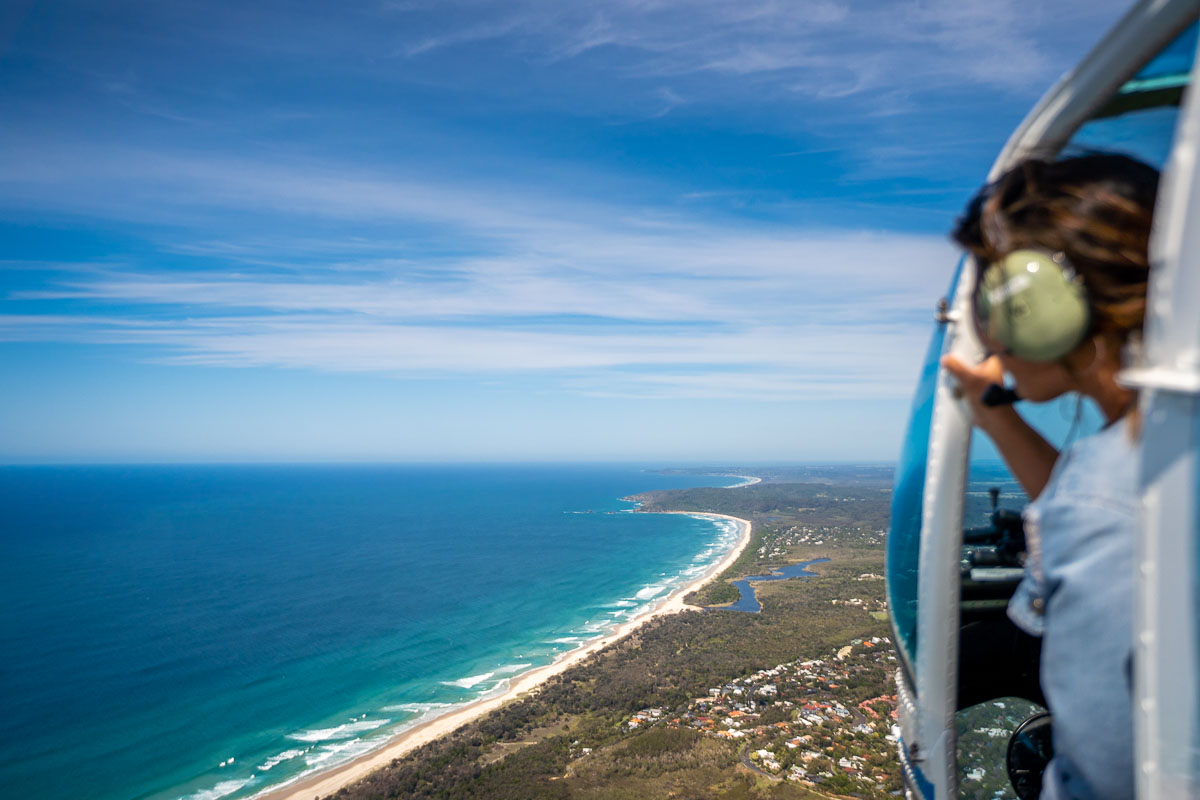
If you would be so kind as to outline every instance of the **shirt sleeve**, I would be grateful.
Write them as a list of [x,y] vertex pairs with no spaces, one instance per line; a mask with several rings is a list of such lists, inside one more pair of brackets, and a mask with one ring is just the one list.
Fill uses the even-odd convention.
[[1023,514],[1023,523],[1026,541],[1026,557],[1023,576],[1007,607],[1008,616],[1018,628],[1033,636],[1042,636],[1045,629],[1044,613],[1046,598],[1046,590],[1043,565],[1040,532],[1040,511],[1035,503],[1028,506]]

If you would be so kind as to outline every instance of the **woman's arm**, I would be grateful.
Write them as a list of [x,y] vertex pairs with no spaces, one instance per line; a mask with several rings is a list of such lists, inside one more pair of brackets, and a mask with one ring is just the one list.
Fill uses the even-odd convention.
[[1003,381],[1003,370],[997,357],[993,356],[974,366],[970,366],[953,356],[945,356],[941,363],[957,380],[973,411],[975,424],[986,433],[996,446],[1011,472],[1031,499],[1036,499],[1046,485],[1059,454],[1057,450],[1020,416],[1012,406],[989,407],[982,404],[980,399],[989,386]]

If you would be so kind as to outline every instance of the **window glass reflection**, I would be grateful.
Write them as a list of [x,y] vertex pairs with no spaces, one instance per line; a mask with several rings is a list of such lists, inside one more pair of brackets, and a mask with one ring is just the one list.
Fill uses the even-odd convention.
[[963,800],[1016,800],[1017,796],[1010,783],[1007,771],[1007,749],[1011,735],[1024,720],[1046,709],[1023,698],[1002,697],[958,711],[955,718],[957,754],[959,769],[959,798]]

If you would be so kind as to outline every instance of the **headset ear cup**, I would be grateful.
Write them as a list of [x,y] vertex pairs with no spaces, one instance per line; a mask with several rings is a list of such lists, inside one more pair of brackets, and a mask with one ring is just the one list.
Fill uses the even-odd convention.
[[1064,256],[1038,250],[1025,249],[1012,252],[999,261],[988,265],[977,286],[976,311],[982,332],[990,339],[1006,348],[1013,356],[1032,362],[1051,362],[1062,358],[1081,343],[1089,330],[1091,313],[1086,291],[1081,280]]
[[974,296],[974,304],[976,327],[979,337],[993,345],[997,345],[1001,352],[1010,353],[1013,344],[1012,329],[1015,316],[1007,294],[1009,277],[1001,263],[983,263],[980,267],[981,271],[977,280]]

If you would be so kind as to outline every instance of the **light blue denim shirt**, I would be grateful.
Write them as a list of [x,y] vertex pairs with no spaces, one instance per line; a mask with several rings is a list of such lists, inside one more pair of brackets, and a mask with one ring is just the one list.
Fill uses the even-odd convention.
[[1047,486],[1024,513],[1028,550],[1024,577],[1008,607],[1009,616],[1021,629],[1043,638],[1040,679],[1053,719],[1054,756],[1044,778],[1041,800],[1125,800],[1134,796],[1131,665],[1134,550],[1138,511],[1136,452],[1124,418],[1061,454]]

